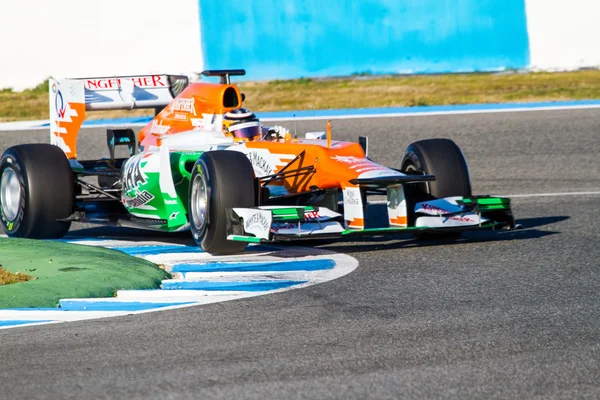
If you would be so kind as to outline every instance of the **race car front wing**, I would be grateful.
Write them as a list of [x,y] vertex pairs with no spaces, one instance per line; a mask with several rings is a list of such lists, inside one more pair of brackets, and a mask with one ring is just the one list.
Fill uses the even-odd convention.
[[510,206],[510,199],[501,197],[476,196],[474,197],[452,197],[421,202],[414,206],[414,223],[407,227],[382,227],[359,229],[349,229],[344,227],[343,215],[324,207],[306,206],[262,206],[251,208],[233,208],[229,210],[228,240],[258,243],[310,239],[320,239],[339,238],[347,236],[364,235],[398,234],[416,232],[458,232],[485,229],[514,229],[515,225]]

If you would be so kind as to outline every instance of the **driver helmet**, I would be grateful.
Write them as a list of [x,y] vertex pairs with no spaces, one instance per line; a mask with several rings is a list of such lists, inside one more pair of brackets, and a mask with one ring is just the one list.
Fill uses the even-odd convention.
[[228,136],[233,136],[235,141],[251,141],[259,139],[262,137],[261,125],[259,120],[252,111],[244,108],[237,108],[225,114],[223,120],[223,131]]

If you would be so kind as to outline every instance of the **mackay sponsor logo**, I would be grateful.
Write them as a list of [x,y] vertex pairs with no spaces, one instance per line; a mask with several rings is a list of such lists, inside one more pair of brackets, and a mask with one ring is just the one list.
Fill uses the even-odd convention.
[[258,229],[262,231],[268,231],[270,227],[270,222],[268,218],[261,212],[257,212],[252,215],[244,221],[244,227],[247,232],[253,230]]
[[110,89],[120,88],[124,79],[133,81],[134,85],[141,88],[154,88],[167,87],[169,86],[165,76],[159,75],[150,75],[148,76],[138,76],[123,78],[111,78],[89,79],[84,79],[84,88],[89,90]]
[[177,98],[171,103],[170,110],[172,112],[186,112],[196,116],[195,102],[194,98]]
[[259,176],[263,176],[272,174],[273,168],[269,161],[258,152],[251,152],[246,154],[251,163],[258,177]]

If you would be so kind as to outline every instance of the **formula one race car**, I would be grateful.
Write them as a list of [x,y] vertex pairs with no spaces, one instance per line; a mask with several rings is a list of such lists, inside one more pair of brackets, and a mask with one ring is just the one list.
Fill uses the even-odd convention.
[[[8,236],[32,238],[60,238],[68,232],[72,221],[113,224],[173,232],[190,229],[197,244],[207,252],[224,254],[242,251],[249,242],[269,242],[305,239],[400,233],[412,233],[418,238],[455,238],[465,230],[515,228],[508,198],[472,196],[467,165],[460,149],[449,139],[422,140],[409,145],[399,169],[382,166],[368,158],[367,139],[363,137],[356,143],[332,141],[329,123],[325,132],[309,133],[299,140],[283,127],[263,127],[254,114],[241,106],[245,96],[230,81],[230,76],[245,74],[243,70],[203,71],[206,76],[220,76],[220,83],[188,83],[187,77],[166,75],[50,80],[51,144],[25,144],[12,147],[5,151],[0,162],[1,225]],[[99,160],[78,160],[75,141],[88,110],[155,108],[158,115],[136,135],[131,129],[107,129],[107,139],[110,157]],[[369,195],[387,195],[387,224],[373,227],[366,209]],[[116,146],[127,146],[130,158],[115,158]]]

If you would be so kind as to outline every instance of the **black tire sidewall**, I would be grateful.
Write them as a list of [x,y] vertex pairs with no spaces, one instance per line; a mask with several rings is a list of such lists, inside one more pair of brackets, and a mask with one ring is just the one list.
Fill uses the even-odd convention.
[[[401,171],[406,171],[407,166],[412,165],[417,171],[408,173],[429,174],[436,176],[435,181],[409,185],[405,185],[405,191],[408,214],[408,226],[415,226],[416,216],[414,210],[417,203],[441,198],[457,196],[467,197],[472,196],[470,178],[466,161],[460,148],[450,139],[428,139],[415,142],[409,145],[403,158]],[[419,239],[429,240],[434,239],[456,239],[461,233],[426,232],[413,234]]]
[[431,174],[436,176],[436,180],[432,182],[426,182],[422,187],[426,187],[426,195],[431,198],[441,198],[455,196],[462,196],[466,197],[471,196],[471,187],[470,178],[466,161],[459,147],[451,139],[429,139],[412,143],[407,149],[402,162],[402,170],[404,171],[410,162],[420,173],[427,174]]
[[26,144],[13,147],[5,151],[0,162],[0,174],[11,163],[18,175],[22,191],[22,197],[17,218],[18,222],[10,230],[2,217],[2,225],[9,236],[40,239],[53,239],[63,237],[68,231],[70,227],[70,222],[58,220],[67,218],[71,215],[75,207],[75,188],[72,171],[67,158],[63,151],[57,147],[49,144]]
[[[233,151],[212,151],[203,153],[195,164],[190,181],[189,219],[192,232],[195,240],[204,251],[216,254],[226,254],[242,251],[246,246],[246,242],[236,242],[227,240],[228,215],[227,210],[234,207],[256,207],[256,199],[254,179],[254,173],[251,164],[244,153]],[[193,209],[191,193],[194,180],[197,174],[204,174],[207,192],[207,220],[202,231],[196,229],[193,222],[191,213]]]

